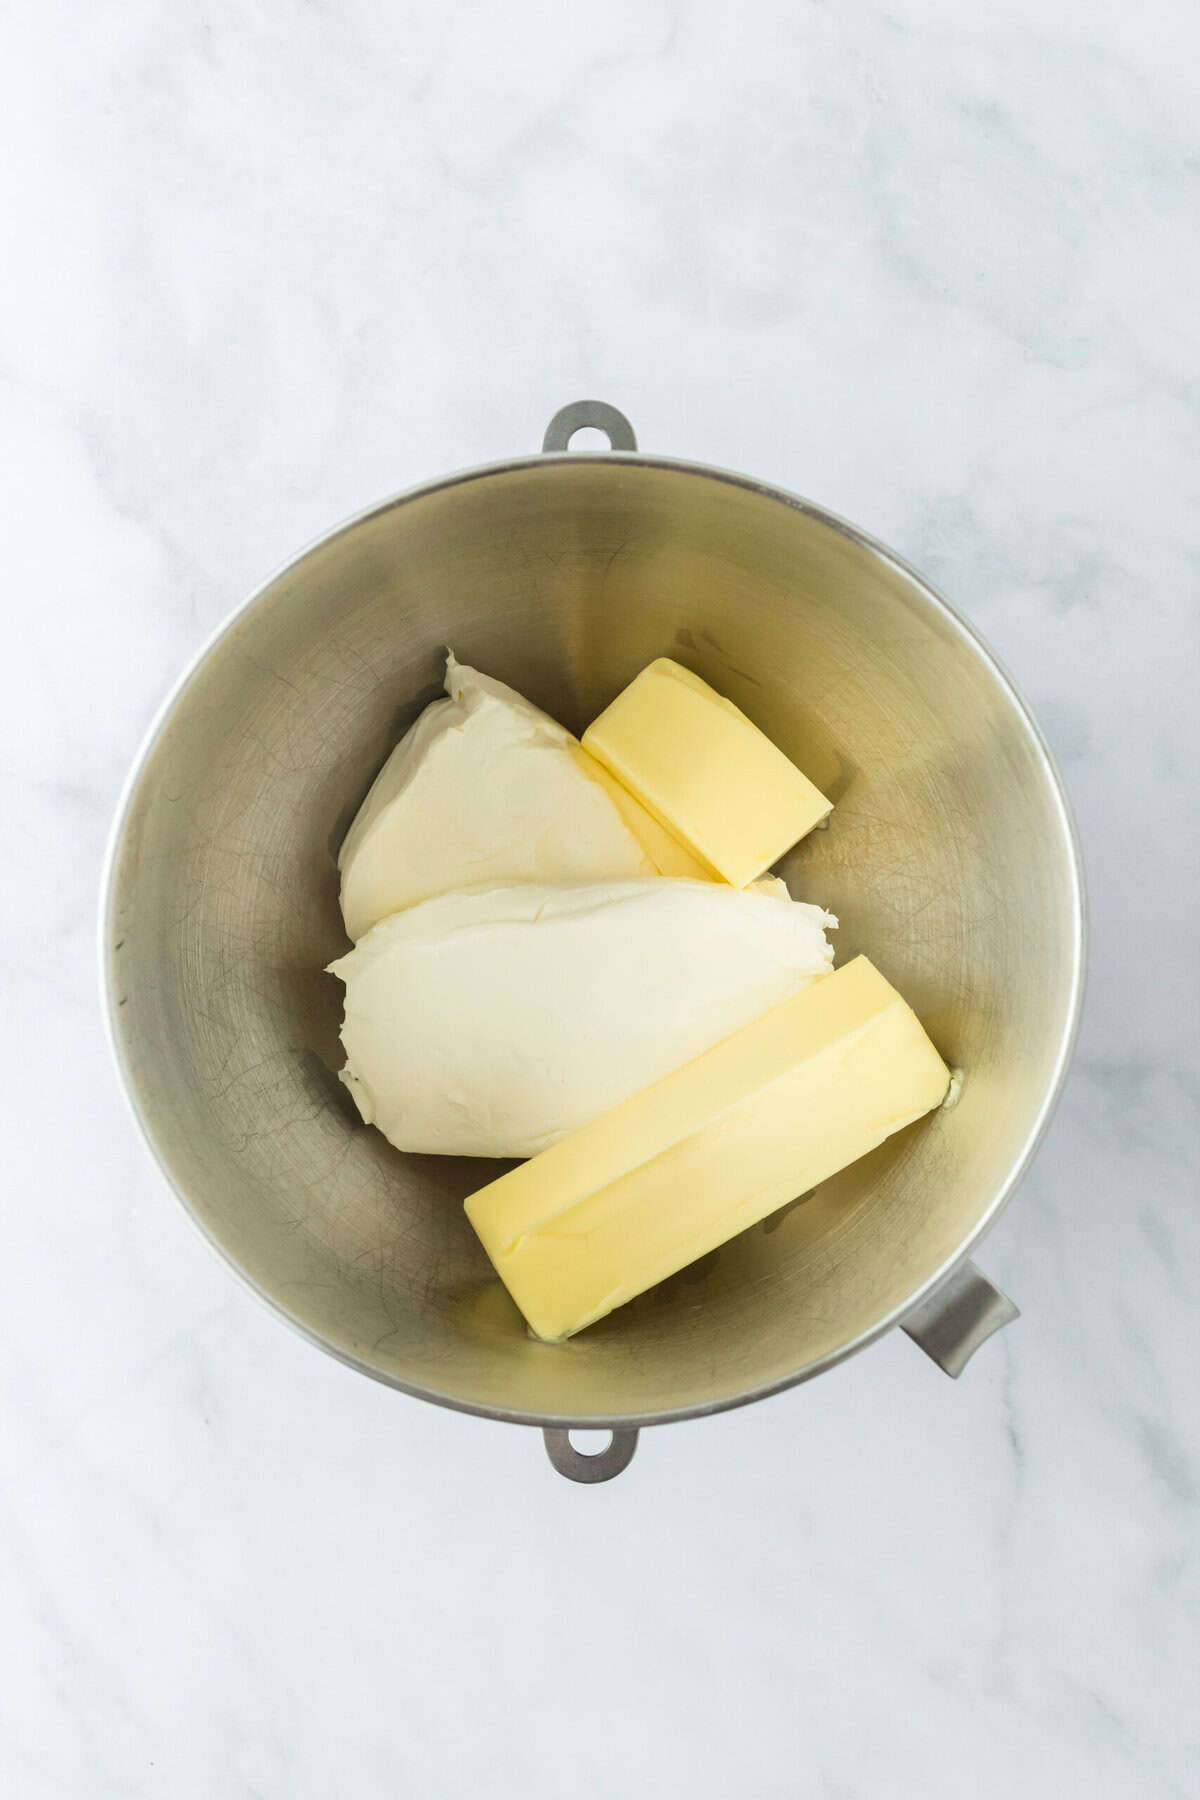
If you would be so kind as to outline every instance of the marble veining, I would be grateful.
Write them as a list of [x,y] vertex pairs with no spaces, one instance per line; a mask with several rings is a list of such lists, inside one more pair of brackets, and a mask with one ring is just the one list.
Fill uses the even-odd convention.
[[[6,1196],[0,1275],[0,1788],[21,1800],[567,1793],[929,1800],[1019,1795],[1181,1800],[1200,1791],[1196,1322],[1200,1305],[1196,1025],[1197,321],[1200,23],[1186,1],[858,5],[607,0],[589,8],[342,4],[49,0],[10,9],[0,73],[6,266],[0,309],[6,621],[0,763],[9,875],[0,889]],[[102,849],[123,774],[159,698],[208,632],[271,569],[344,513],[438,471],[536,448],[552,411],[586,393],[627,410],[643,445],[764,475],[859,522],[923,568],[975,620],[1030,696],[1064,768],[1087,852],[1093,916],[1092,987],[1074,1075],[1038,1163],[979,1257],[1024,1311],[953,1386],[899,1334],[809,1386],[748,1410],[647,1435],[627,1476],[591,1491],[553,1477],[535,1435],[422,1407],[359,1378],[280,1328],[208,1253],[140,1149],[108,1061],[94,990],[94,919]]]

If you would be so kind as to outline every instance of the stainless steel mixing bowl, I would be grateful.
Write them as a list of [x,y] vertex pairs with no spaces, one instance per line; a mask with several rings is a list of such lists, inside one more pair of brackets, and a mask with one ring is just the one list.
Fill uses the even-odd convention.
[[[1083,915],[1080,861],[1062,791],[1045,744],[1010,683],[969,627],[912,569],[866,535],[796,497],[734,474],[637,452],[630,425],[611,408],[585,401],[552,420],[544,454],[453,475],[376,507],[311,547],[246,603],[196,661],[162,711],[132,776],[113,838],[102,931],[109,1012],[117,1057],[140,1124],[167,1177],[201,1229],[258,1293],[313,1341],[365,1372],[423,1399],[544,1429],[554,1464],[577,1479],[603,1479],[628,1463],[639,1427],[732,1407],[813,1376],[900,1322],[951,1371],[1015,1309],[963,1259],[1009,1197],[1045,1126],[1068,1061],[1082,990]],[[654,656],[676,656],[737,702],[836,802],[830,828],[812,834],[783,864],[792,891],[837,913],[839,959],[866,949],[911,1002],[963,1083],[957,1103],[563,1347],[532,1342],[468,1226],[460,1202],[501,1165],[400,1154],[361,1122],[338,1082],[341,985],[321,970],[343,948],[334,857],[349,820],[393,742],[440,687],[445,644],[579,730]],[[576,1425],[612,1428],[609,1449],[589,1459],[565,1435]],[[565,454],[581,425],[605,428],[611,452]]]

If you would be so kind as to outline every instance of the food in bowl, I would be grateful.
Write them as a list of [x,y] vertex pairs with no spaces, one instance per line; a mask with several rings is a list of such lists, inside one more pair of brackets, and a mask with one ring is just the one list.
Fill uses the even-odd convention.
[[445,699],[428,707],[386,761],[349,830],[339,858],[343,918],[356,947],[328,966],[346,985],[343,1077],[362,1115],[401,1150],[532,1159],[468,1199],[466,1213],[534,1334],[555,1342],[576,1333],[839,1170],[943,1101],[951,1076],[909,1007],[863,956],[835,973],[825,931],[837,921],[763,875],[767,866],[828,815],[832,804],[734,705],[669,658],[652,663],[578,740],[512,690],[448,656]]
[[685,844],[714,877],[743,889],[830,814],[833,804],[737,707],[672,659],[660,658],[645,669],[584,732],[583,748],[629,790],[674,837]]
[[356,816],[339,852],[340,904],[348,936],[356,941],[378,921],[433,896],[487,883],[584,882],[661,875],[706,876],[705,868],[594,760],[562,726],[505,685],[461,663],[450,652],[445,675],[446,698],[429,704],[387,759]]
[[860,956],[546,1151],[468,1198],[465,1208],[495,1266],[535,1333],[550,1342],[567,1338],[779,1209],[939,1105],[948,1089],[950,1073],[908,1006],[865,957]]
[[623,881],[485,886],[442,895],[381,921],[329,969],[346,984],[342,1038],[348,1057],[342,1076],[363,1116],[401,1150],[492,1157],[530,1157],[733,1033],[829,971],[834,955],[824,932],[836,922],[819,908],[707,882],[659,878]]

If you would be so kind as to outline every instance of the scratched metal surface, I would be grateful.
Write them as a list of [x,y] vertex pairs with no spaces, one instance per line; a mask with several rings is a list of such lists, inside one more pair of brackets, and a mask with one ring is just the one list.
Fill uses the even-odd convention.
[[[534,1421],[647,1420],[723,1407],[820,1370],[891,1323],[989,1224],[1038,1134],[1073,1025],[1082,926],[1069,827],[1047,758],[1013,694],[963,627],[908,570],[829,517],[734,479],[649,459],[575,456],[494,467],[390,503],[325,541],[277,576],[206,653],[164,717],[130,797],[109,900],[109,975],[118,1047],[143,1125],[171,1181],[207,1235],[270,1303],[326,1348],[385,1380],[446,1403]],[[439,685],[445,643],[578,729],[650,658],[675,654],[739,703],[837,803],[830,829],[812,835],[783,864],[792,891],[840,915],[839,958],[867,949],[915,1005],[948,1061],[967,1072],[960,1102],[928,1129],[913,1130],[564,1348],[532,1343],[467,1226],[460,1201],[500,1165],[398,1154],[360,1120],[336,1079],[341,987],[322,967],[343,949],[333,859],[347,823],[390,746]]]

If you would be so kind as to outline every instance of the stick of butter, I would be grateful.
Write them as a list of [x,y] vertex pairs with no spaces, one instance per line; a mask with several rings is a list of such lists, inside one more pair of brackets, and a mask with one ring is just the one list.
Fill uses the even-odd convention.
[[736,887],[745,887],[832,811],[832,804],[736,706],[678,663],[662,657],[648,666],[585,731],[582,745],[711,870]]
[[537,1336],[553,1342],[567,1338],[736,1235],[835,1173],[941,1103],[949,1083],[949,1072],[909,1006],[862,955],[473,1195],[465,1202],[467,1214],[503,1282]]

